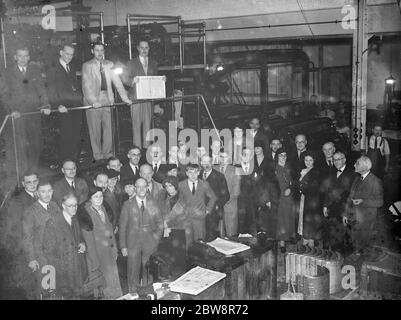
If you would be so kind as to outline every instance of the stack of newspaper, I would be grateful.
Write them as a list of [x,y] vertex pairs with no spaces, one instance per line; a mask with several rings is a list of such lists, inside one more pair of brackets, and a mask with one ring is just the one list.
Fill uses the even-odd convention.
[[189,294],[193,295],[197,295],[205,290],[222,279],[226,277],[226,274],[203,268],[198,266],[192,269],[173,282],[169,284],[170,291]]
[[237,242],[227,240],[219,238],[216,238],[214,241],[206,243],[210,246],[216,249],[217,251],[222,253],[226,255],[232,255],[250,249],[250,247],[244,244]]

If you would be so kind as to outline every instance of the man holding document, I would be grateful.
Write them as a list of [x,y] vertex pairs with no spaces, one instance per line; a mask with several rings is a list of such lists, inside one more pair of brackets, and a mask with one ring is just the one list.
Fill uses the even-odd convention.
[[[128,95],[131,100],[137,100],[136,84],[139,81],[138,76],[152,76],[157,75],[157,62],[148,58],[149,52],[149,44],[147,40],[140,40],[137,47],[139,55],[135,58],[128,62],[126,69],[122,76],[122,79],[125,85],[129,87]],[[133,133],[133,144],[141,148],[147,148],[149,144],[146,141],[146,135],[151,126],[152,109],[152,105],[149,101],[144,103],[134,104],[131,107],[131,113]]]

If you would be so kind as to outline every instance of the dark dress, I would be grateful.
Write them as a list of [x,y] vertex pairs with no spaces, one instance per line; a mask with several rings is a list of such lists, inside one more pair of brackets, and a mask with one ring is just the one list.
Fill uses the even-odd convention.
[[276,165],[275,173],[277,178],[280,190],[280,194],[277,217],[277,234],[276,236],[277,240],[288,241],[295,236],[295,210],[292,192],[287,196],[284,194],[287,189],[292,187],[292,182],[291,173],[288,166],[281,167],[283,166]]
[[321,229],[323,221],[323,217],[322,208],[320,200],[319,185],[320,185],[319,178],[319,172],[316,168],[312,168],[303,178],[299,180],[300,205],[302,205],[302,195],[304,196],[303,207],[303,222],[302,235],[304,239],[312,239],[317,240],[321,239]]

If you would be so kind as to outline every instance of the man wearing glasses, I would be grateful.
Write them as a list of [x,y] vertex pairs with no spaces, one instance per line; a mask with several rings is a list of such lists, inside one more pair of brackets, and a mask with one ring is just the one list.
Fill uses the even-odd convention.
[[132,146],[128,151],[127,158],[128,156],[129,161],[127,164],[123,165],[120,172],[120,176],[122,180],[131,180],[135,181],[139,176],[139,169],[141,165],[143,162],[141,158],[142,153],[140,148],[136,146]]
[[76,176],[76,172],[77,170],[75,161],[69,160],[65,160],[62,164],[62,168],[61,170],[64,176],[64,177],[55,183],[53,189],[53,200],[61,207],[62,200],[65,195],[72,193],[77,197],[78,203],[79,205],[88,199],[88,186],[85,180]]
[[7,209],[1,219],[0,234],[1,250],[6,258],[0,266],[3,279],[3,289],[0,293],[0,298],[15,299],[27,299],[25,292],[29,291],[29,285],[30,275],[27,266],[29,262],[23,252],[22,231],[22,220],[24,211],[36,201],[37,197],[36,193],[39,181],[37,174],[29,171],[24,174],[21,181],[23,188],[19,194],[10,199]]
[[341,222],[341,216],[345,209],[346,201],[350,192],[352,182],[353,182],[357,175],[353,169],[353,168],[346,165],[346,158],[344,153],[340,152],[335,152],[332,158],[334,166],[337,169],[330,176],[329,182],[325,191],[323,210],[324,217],[334,217]]

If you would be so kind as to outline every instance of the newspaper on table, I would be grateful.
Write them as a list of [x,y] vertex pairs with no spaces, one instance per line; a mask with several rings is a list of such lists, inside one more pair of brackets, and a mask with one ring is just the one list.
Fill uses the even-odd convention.
[[242,243],[222,239],[218,237],[214,241],[206,243],[210,246],[214,248],[219,252],[220,252],[226,255],[231,255],[248,250],[250,247]]
[[137,99],[153,99],[166,98],[165,81],[165,76],[136,76],[136,91]]
[[205,290],[214,284],[225,278],[227,274],[207,269],[197,266],[189,271],[173,282],[169,286],[171,291],[180,293],[184,293],[193,295],[197,295]]

